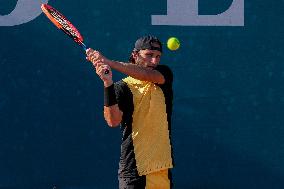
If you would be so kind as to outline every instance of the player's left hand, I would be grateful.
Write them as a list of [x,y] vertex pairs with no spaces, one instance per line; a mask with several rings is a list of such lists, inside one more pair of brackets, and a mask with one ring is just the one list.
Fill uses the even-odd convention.
[[108,63],[110,60],[103,56],[100,52],[90,48],[89,47],[86,51],[86,55],[87,55],[86,59],[91,62],[92,62],[92,63],[96,68],[96,63],[101,62],[99,63],[103,63],[109,65]]

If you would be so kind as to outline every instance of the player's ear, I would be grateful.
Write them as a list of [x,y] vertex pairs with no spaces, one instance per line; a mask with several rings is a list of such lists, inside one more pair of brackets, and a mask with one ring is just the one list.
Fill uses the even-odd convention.
[[138,56],[138,52],[137,51],[133,51],[131,54],[131,55],[130,59],[129,59],[131,63],[135,64]]
[[132,54],[132,56],[135,60],[138,56],[138,52],[137,51],[133,51]]

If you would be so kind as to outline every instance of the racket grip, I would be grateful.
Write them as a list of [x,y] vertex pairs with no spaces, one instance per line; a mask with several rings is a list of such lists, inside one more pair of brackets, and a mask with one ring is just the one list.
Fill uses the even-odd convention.
[[[81,46],[84,50],[85,52],[87,50],[87,46],[82,42],[80,42]],[[105,74],[109,74],[109,70],[107,70],[106,69]]]
[[86,45],[82,42],[81,43],[80,42],[81,46],[84,50],[85,52],[87,49]]

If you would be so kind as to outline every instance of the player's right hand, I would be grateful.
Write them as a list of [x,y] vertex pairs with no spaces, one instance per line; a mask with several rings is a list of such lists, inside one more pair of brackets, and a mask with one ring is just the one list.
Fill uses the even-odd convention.
[[[94,65],[96,70],[97,75],[101,78],[104,83],[104,86],[107,87],[113,84],[112,76],[112,72],[110,66],[101,62],[99,60],[95,62],[94,61]],[[108,71],[108,73],[105,72]]]

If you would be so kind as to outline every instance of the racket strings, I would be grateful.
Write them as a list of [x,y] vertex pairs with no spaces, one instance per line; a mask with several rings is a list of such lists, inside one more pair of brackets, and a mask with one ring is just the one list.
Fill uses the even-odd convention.
[[63,29],[64,29],[66,34],[70,35],[70,37],[75,37],[74,40],[78,40],[79,42],[80,35],[78,35],[78,33],[65,17],[56,11],[52,10],[54,11],[50,11],[50,13],[53,17],[58,23],[62,28]]
[[66,17],[54,8],[49,5],[43,3],[41,7],[43,11],[52,23],[56,25],[57,29],[58,28],[66,34],[71,38],[78,44],[84,48],[85,51],[87,47],[86,46],[83,42],[83,38],[79,31],[76,28]]

